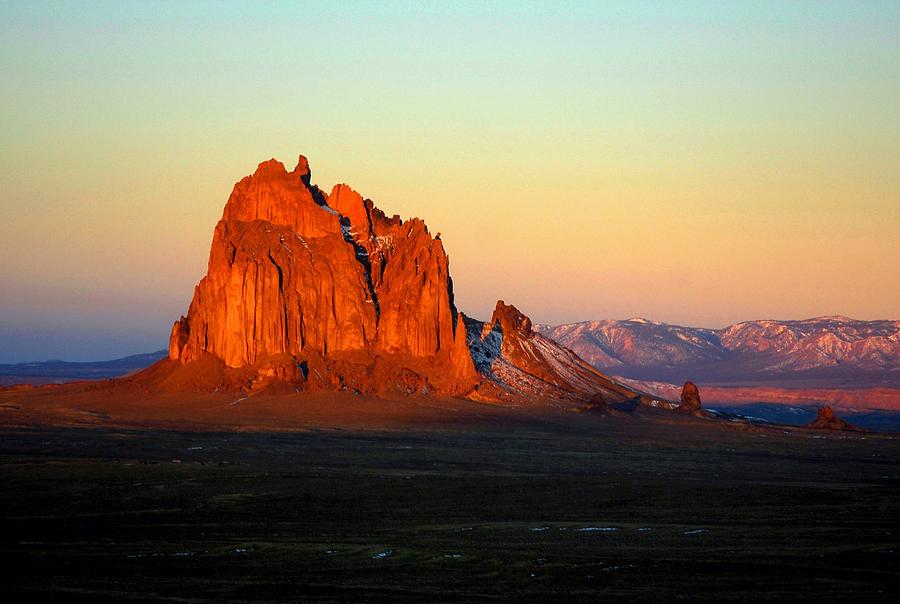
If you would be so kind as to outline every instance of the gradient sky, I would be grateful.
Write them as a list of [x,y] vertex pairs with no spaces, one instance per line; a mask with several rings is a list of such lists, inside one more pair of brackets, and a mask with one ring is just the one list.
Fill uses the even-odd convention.
[[310,157],[314,181],[326,189],[345,181],[389,213],[423,217],[445,240],[460,309],[485,319],[498,298],[514,303],[539,323],[640,316],[671,322],[714,327],[741,320],[841,314],[866,319],[900,316],[900,2],[629,2],[373,3],[1,2],[0,21],[0,363],[57,358],[76,360],[111,358],[165,347],[171,323],[187,309],[195,283],[204,275],[212,231],[234,182],[274,155],[292,167],[299,152]]

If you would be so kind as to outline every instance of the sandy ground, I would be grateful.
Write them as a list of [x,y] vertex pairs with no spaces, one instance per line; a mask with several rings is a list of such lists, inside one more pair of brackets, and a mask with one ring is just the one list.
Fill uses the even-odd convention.
[[387,429],[409,427],[457,427],[480,424],[499,426],[528,423],[548,411],[541,407],[512,407],[452,398],[416,397],[376,398],[341,392],[300,393],[278,395],[248,395],[229,393],[152,393],[107,382],[95,382],[38,387],[18,387],[0,390],[0,426],[115,427],[195,430],[287,431],[327,427],[353,429]]

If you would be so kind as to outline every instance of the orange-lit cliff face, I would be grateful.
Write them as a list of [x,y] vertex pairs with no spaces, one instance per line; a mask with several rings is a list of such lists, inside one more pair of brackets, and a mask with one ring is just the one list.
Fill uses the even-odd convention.
[[437,393],[493,400],[524,398],[563,401],[624,401],[638,394],[609,380],[568,350],[532,330],[530,319],[500,301],[488,326],[463,316],[455,307],[448,259],[439,236],[433,237],[422,220],[389,217],[345,184],[335,186],[328,196],[310,182],[309,164],[302,155],[296,168],[289,173],[281,163],[271,159],[236,184],[214,233],[207,274],[197,286],[188,313],[174,324],[170,338],[169,363],[185,369],[164,378],[169,388],[189,387],[262,390],[277,383],[297,389],[344,389],[367,393]]
[[170,340],[169,358],[188,364],[210,353],[232,368],[251,366],[285,353],[299,359],[353,355],[356,360],[378,355],[404,366],[410,362],[431,375],[428,383],[448,392],[465,392],[473,386],[476,374],[468,351],[462,318],[454,306],[448,259],[439,238],[431,237],[423,221],[389,218],[346,185],[338,185],[327,198],[311,181],[307,160],[302,155],[296,168],[289,173],[280,162],[270,160],[259,165],[255,173],[236,184],[214,233],[207,275],[199,282],[187,315],[175,323]]

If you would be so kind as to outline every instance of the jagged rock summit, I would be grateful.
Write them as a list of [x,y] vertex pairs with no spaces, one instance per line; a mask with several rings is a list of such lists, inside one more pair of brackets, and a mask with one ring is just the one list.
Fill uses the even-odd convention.
[[448,258],[439,236],[432,236],[422,220],[388,216],[346,184],[336,185],[328,195],[312,183],[309,162],[302,155],[292,172],[279,161],[269,159],[235,185],[213,234],[207,274],[196,287],[189,311],[172,326],[168,363],[180,367],[162,378],[173,386],[259,391],[276,386],[298,389],[344,389],[367,393],[433,393],[491,399],[536,396],[568,401],[594,398],[598,394],[613,401],[633,398],[637,393],[608,379],[570,351],[533,331],[531,321],[516,309],[499,301],[489,324],[465,318],[455,305]]
[[264,383],[269,378],[370,391],[377,380],[368,379],[376,359],[382,371],[418,374],[402,376],[403,388],[435,387],[453,395],[472,389],[477,376],[467,346],[463,318],[454,305],[448,258],[440,239],[432,236],[422,220],[389,217],[346,185],[337,185],[329,196],[312,184],[308,161],[302,156],[293,172],[274,159],[261,163],[254,173],[237,182],[214,232],[207,274],[197,286],[188,313],[175,323],[170,339],[169,358],[187,365],[212,355],[230,369],[257,368],[250,382]]

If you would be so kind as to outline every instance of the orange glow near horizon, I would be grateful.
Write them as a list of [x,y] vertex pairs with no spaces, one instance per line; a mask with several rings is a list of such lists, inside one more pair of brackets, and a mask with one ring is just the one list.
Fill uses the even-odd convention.
[[[604,9],[575,3],[565,8],[509,8],[494,14],[469,3],[411,13],[372,5],[353,15],[346,8],[273,6],[277,19],[262,19],[230,4],[212,16],[196,5],[163,18],[135,4],[128,15],[112,4],[54,10],[7,5],[1,8],[5,40],[0,63],[12,84],[0,103],[5,120],[0,133],[0,273],[3,277],[0,340],[11,350],[38,332],[72,334],[58,356],[77,359],[145,351],[149,341],[164,347],[171,322],[184,312],[205,269],[212,231],[233,184],[271,156],[292,167],[298,152],[309,157],[315,183],[325,190],[345,181],[387,213],[421,217],[445,241],[460,310],[483,319],[501,297],[542,323],[640,316],[674,323],[716,327],[741,320],[841,314],[863,319],[900,319],[900,152],[898,4],[847,9],[772,2],[742,12],[714,4],[705,7]],[[0,362],[53,356],[49,346],[11,353]],[[90,347],[86,333],[113,344]]]

